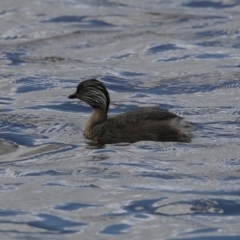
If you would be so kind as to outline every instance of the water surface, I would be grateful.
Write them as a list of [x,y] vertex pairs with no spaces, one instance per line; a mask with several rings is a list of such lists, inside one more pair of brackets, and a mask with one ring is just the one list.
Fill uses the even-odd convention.
[[[15,1],[10,0],[0,3],[0,93],[0,192],[0,239],[123,239],[149,239],[234,240],[240,238],[239,224],[240,220],[240,158],[240,121],[239,88],[240,66],[239,1],[127,1],[67,0]],[[111,99],[110,115],[145,106],[154,106],[168,109],[196,124],[193,140],[191,144],[147,142],[99,146],[84,139],[83,130],[91,110],[86,104],[66,99],[80,81],[92,77],[102,80],[110,91]]]

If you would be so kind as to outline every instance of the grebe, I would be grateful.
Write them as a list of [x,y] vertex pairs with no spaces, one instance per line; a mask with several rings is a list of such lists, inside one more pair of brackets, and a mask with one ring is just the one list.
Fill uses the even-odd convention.
[[80,82],[78,85],[75,93],[70,95],[68,98],[73,99],[77,98],[85,102],[93,108],[93,112],[85,127],[84,134],[85,137],[90,140],[96,141],[103,144],[122,143],[131,143],[141,141],[151,141],[174,142],[191,142],[191,131],[192,125],[179,116],[166,110],[153,107],[144,107],[133,110],[108,118],[108,112],[110,101],[109,93],[103,83],[95,79],[90,79]]

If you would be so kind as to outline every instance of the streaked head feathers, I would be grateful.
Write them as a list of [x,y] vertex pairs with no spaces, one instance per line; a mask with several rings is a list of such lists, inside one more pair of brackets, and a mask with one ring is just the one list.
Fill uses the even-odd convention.
[[85,102],[94,108],[101,108],[105,110],[107,112],[109,107],[110,101],[109,95],[107,90],[103,83],[95,79],[90,79],[79,83],[77,87],[77,89],[75,93],[70,95],[68,98],[72,99],[77,98]]

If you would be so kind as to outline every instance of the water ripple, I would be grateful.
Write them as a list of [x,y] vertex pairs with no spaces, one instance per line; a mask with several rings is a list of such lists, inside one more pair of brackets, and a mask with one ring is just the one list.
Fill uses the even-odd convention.
[[220,9],[229,8],[233,7],[237,5],[237,1],[236,3],[228,4],[223,2],[207,1],[189,1],[188,3],[182,4],[183,6],[197,8],[213,8]]
[[70,221],[66,219],[50,214],[47,214],[41,213],[36,216],[42,220],[29,221],[28,220],[27,225],[32,226],[30,227],[38,228],[50,231],[56,231],[62,234],[76,233],[80,230],[70,230],[71,228],[78,227],[82,227],[88,225],[85,223]]

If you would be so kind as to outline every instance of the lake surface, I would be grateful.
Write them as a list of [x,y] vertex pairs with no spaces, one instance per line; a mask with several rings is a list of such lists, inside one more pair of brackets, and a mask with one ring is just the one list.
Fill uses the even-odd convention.
[[[134,0],[130,1],[104,0],[42,0],[38,1],[22,0],[9,0],[0,2],[0,195],[0,239],[94,239],[171,240],[240,240],[240,30],[240,1],[212,1]],[[178,143],[144,142],[100,146],[86,140],[83,136],[84,126],[92,110],[84,103],[67,99],[79,82],[94,76],[105,83],[110,92],[111,99],[110,114],[116,114],[139,107],[155,106],[168,109],[196,124],[192,142],[188,144]]]

